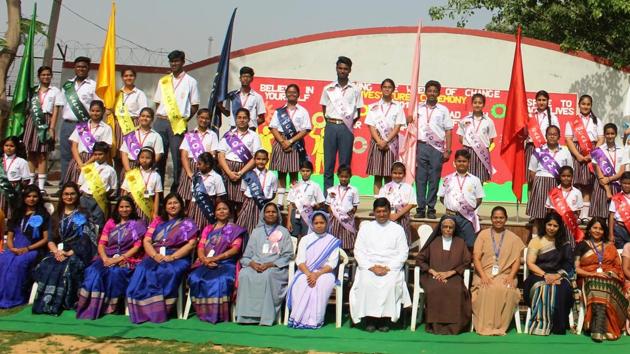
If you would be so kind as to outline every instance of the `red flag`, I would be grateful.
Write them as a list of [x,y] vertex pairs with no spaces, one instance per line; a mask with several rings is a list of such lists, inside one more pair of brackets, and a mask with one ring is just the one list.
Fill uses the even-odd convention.
[[522,64],[521,49],[521,27],[519,26],[517,32],[516,44],[511,79],[506,107],[506,113],[503,128],[500,154],[509,170],[512,171],[512,190],[518,201],[522,201],[522,188],[526,181],[525,155],[524,142],[527,132],[527,123],[528,113],[525,87]]

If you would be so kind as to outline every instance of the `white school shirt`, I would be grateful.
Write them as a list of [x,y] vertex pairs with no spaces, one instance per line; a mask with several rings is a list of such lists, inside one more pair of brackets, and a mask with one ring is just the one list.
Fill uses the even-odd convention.
[[312,206],[318,204],[325,202],[325,199],[322,190],[318,184],[310,180],[306,181],[301,180],[292,186],[289,192],[287,197],[287,201],[294,203],[299,199]]
[[325,203],[328,205],[332,205],[334,203],[338,205],[340,210],[345,213],[349,212],[356,206],[360,204],[359,194],[358,189],[353,186],[349,185],[345,187],[340,185],[336,185],[327,189],[327,194]]
[[[602,150],[607,159],[612,163],[616,172],[618,172],[625,169],[625,165],[630,162],[626,157],[624,148],[615,145],[614,148],[609,149],[607,144],[605,143],[596,148],[597,149]],[[596,159],[592,159],[592,164],[597,165]]]
[[55,106],[62,106],[66,103],[63,97],[63,94],[60,89],[54,86],[50,86],[46,92],[42,93],[39,92],[39,86],[35,91],[39,98],[40,104],[44,113],[52,114]]
[[490,140],[497,136],[495,125],[492,119],[485,114],[480,118],[469,115],[462,119],[458,125],[457,134],[458,135],[463,137],[463,145],[465,146],[472,147],[472,142],[469,141],[466,135],[466,129],[472,129],[474,135],[478,136],[480,141],[481,141],[487,149],[490,145]]
[[[140,167],[140,171],[145,188],[145,197],[151,197],[155,196],[155,194],[163,192],[163,187],[160,175],[153,169],[145,170]],[[130,188],[126,178],[122,184],[121,189],[130,192]]]
[[[286,110],[297,132],[305,131],[309,131],[312,129],[311,118],[309,112],[301,105],[297,104],[294,111]],[[269,124],[269,128],[277,129],[280,133],[284,133],[284,129],[282,127],[280,123],[278,110],[276,110]],[[287,107],[285,105],[283,108]]]
[[[191,109],[191,105],[199,105],[200,101],[199,95],[198,84],[196,80],[185,72],[182,72],[179,77],[175,77],[171,73],[174,90],[176,100],[181,114],[185,117],[190,117]],[[157,109],[156,115],[167,116],[167,112],[165,104],[162,104],[162,95],[161,84],[158,82],[153,100],[160,105]]]
[[[545,137],[546,130],[549,126],[549,120],[547,116],[547,110],[540,112],[537,109],[534,113],[529,115],[529,119],[536,119],[538,123],[542,133],[543,137]],[[551,124],[559,128],[560,128],[559,118],[553,113],[551,113]],[[526,139],[526,143],[533,141],[529,136]]]
[[[568,148],[558,145],[558,149],[556,153],[550,152],[550,154],[558,164],[560,167],[565,166],[573,166],[573,159],[571,154]],[[535,172],[535,176],[544,177],[556,177],[546,170],[542,164],[540,164],[538,160],[533,153],[529,162],[529,170]],[[547,144],[543,144],[540,148],[548,149]]]
[[[617,209],[616,202],[612,198],[611,200],[609,208],[609,212],[610,212],[614,213],[614,217],[615,221],[623,222],[623,220],[619,213],[618,214]],[[626,201],[630,203],[630,194],[623,194],[623,195],[626,199]],[[612,227],[612,226],[613,225],[609,226]]]
[[324,87],[320,100],[320,104],[326,107],[326,111],[325,118],[342,119],[344,118],[340,108],[333,105],[328,94],[328,89],[331,88],[341,89],[343,98],[345,101],[347,106],[351,109],[352,117],[354,118],[358,117],[357,110],[363,107],[364,105],[360,87],[354,83],[349,81],[345,87],[341,87],[338,81],[334,81]]
[[[485,197],[485,193],[479,178],[467,172],[463,178],[456,172],[454,172],[444,178],[444,183],[439,188],[437,195],[439,197],[444,197],[444,204],[446,208],[452,211],[460,211],[461,205],[455,196],[461,193],[468,204],[472,206],[476,205],[478,199]],[[452,179],[448,185],[446,182]],[[459,183],[462,184],[461,190]]]
[[[202,179],[204,185],[206,190],[206,194],[210,196],[221,196],[226,194],[226,190],[225,187],[224,182],[221,176],[212,169],[209,173],[201,175]],[[195,200],[193,192],[192,200]],[[194,189],[194,184],[191,189],[195,190]]]
[[[95,162],[96,169],[103,182],[105,186],[106,191],[116,189],[117,185],[117,176],[116,172],[113,167],[106,163],[100,164]],[[82,170],[77,182],[80,187],[80,191],[87,194],[92,194],[91,189],[86,180]]]
[[406,126],[406,119],[403,107],[400,103],[392,100],[389,104],[384,102],[382,99],[377,102],[370,105],[364,122],[367,125],[377,127],[377,121],[384,121],[386,126],[390,129],[394,129],[395,125]]
[[[578,189],[572,186],[570,190],[566,192],[562,189],[562,193],[568,205],[572,211],[580,211],[583,207],[583,199],[582,192]],[[545,203],[545,208],[549,209],[553,209],[554,207],[550,199],[547,195]],[[562,188],[559,184],[556,188],[560,189]]]
[[137,87],[134,87],[131,92],[125,93],[122,88],[117,95],[117,100],[122,99],[123,104],[127,109],[129,113],[132,117],[138,117],[140,114],[140,112],[143,108],[148,107],[148,101],[145,93]]
[[[90,78],[86,78],[81,84],[76,84],[76,76],[68,81],[75,82],[74,87],[77,93],[78,98],[85,108],[88,113],[90,104],[93,100],[98,100],[102,101],[96,94],[96,82]],[[63,102],[62,119],[70,121],[78,121],[78,119],[73,112],[68,103],[64,92],[61,92],[61,102]]]
[[24,180],[30,180],[30,170],[28,166],[28,162],[24,159],[16,156],[17,155],[7,156],[5,153],[3,156],[3,167],[6,173],[7,178],[11,182],[18,182]]
[[[278,187],[278,179],[275,173],[272,172],[267,169],[262,170],[262,171],[255,167],[252,171],[258,176],[263,192],[265,199],[271,199],[277,191]],[[244,195],[248,198],[252,198],[252,194],[248,185],[243,178],[241,181],[241,190],[244,191]]]
[[[208,129],[203,133],[199,133],[198,128],[195,128],[193,132],[198,134],[202,143],[205,152],[213,152],[217,150],[219,145],[219,140],[217,135],[213,130]],[[181,145],[180,143],[179,150],[186,150],[188,158],[192,158],[191,150],[188,141],[184,135]]]
[[[99,142],[104,142],[111,146],[112,144],[112,130],[110,126],[105,123],[101,120],[95,128],[91,128],[91,121],[88,121],[88,126],[90,129],[90,131],[98,143]],[[75,128],[69,139],[72,142],[76,142],[78,145],[78,152],[89,152],[85,146],[81,140],[78,132],[77,128]]]
[[[580,114],[579,115],[585,127],[591,142],[597,141],[599,137],[604,137],[603,127],[604,125],[601,119],[597,118],[597,124],[594,124],[590,115],[585,117]],[[565,139],[573,138],[573,131],[572,125],[573,117],[567,121],[565,128]],[[572,140],[577,141],[577,138]]]
[[[306,263],[306,251],[309,246],[320,238],[315,232],[312,232],[304,236],[303,236],[298,244],[298,247],[295,260],[295,264],[298,265]],[[328,266],[334,270],[337,266],[338,262],[339,252],[331,252],[325,263],[321,265],[320,269],[326,266]],[[322,237],[326,235],[325,233]]]
[[252,88],[248,94],[243,94],[240,89],[231,92],[228,96],[228,98],[225,102],[230,113],[229,118],[231,127],[236,127],[235,118],[235,112],[232,111],[232,99],[239,95],[241,103],[241,107],[249,110],[250,116],[249,127],[256,128],[258,127],[257,119],[260,114],[266,114],[266,108],[262,96]]
[[[164,153],[163,141],[160,135],[156,131],[152,129],[146,133],[140,129],[137,129],[134,133],[138,142],[143,147],[149,147],[153,148],[156,155],[160,155]],[[129,150],[127,145],[123,139],[119,150],[128,154],[129,160],[134,160],[130,154],[129,156]]]
[[[261,143],[259,135],[255,132],[248,129],[245,133],[240,133],[235,129],[231,131],[236,133],[243,143],[249,150],[253,157],[257,150],[261,149]],[[230,161],[245,162],[240,159],[230,148],[224,134],[224,137],[220,141],[218,146],[217,151],[225,153],[225,158]]]
[[[403,182],[398,183],[394,181],[390,181],[383,186],[379,191],[377,197],[383,197],[387,199],[392,204],[392,208],[397,209],[409,205],[417,205],[416,195],[411,185]],[[399,195],[401,200],[403,204],[399,206],[394,205],[396,195]]]
[[431,108],[425,103],[420,103],[418,106],[417,116],[418,126],[418,140],[425,142],[427,142],[427,129],[431,129],[443,141],[445,141],[446,131],[452,129],[454,125],[452,120],[451,120],[448,108],[438,102],[435,107]]

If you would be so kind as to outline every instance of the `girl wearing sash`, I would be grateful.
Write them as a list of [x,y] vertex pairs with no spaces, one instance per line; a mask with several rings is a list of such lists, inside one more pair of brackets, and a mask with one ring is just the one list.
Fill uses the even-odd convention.
[[35,88],[30,103],[30,108],[25,123],[23,140],[28,154],[31,182],[34,183],[37,175],[38,186],[43,192],[47,176],[47,152],[54,150],[55,129],[56,123],[60,110],[64,104],[64,100],[60,90],[56,86],[51,86],[51,82],[53,74],[51,68],[47,66],[41,66],[37,72],[39,81],[39,85]]
[[225,201],[220,200],[216,204],[214,212],[216,223],[206,226],[203,230],[197,248],[197,261],[192,265],[193,270],[188,279],[193,306],[199,319],[206,322],[215,323],[228,321],[234,293],[236,276],[238,267],[237,262],[247,238],[247,230],[231,222],[231,214],[229,204]]
[[242,208],[238,215],[237,224],[247,229],[250,234],[258,223],[258,218],[260,214],[260,210],[264,204],[274,199],[278,186],[278,180],[275,174],[265,168],[269,160],[268,153],[265,149],[260,149],[254,154],[255,168],[249,172],[247,178],[244,177],[242,181],[242,191],[244,191],[245,200]]
[[[194,177],[198,183],[190,186],[191,190],[192,202],[188,204],[187,214],[196,224],[200,228],[212,223],[214,216],[206,215],[201,207],[201,203],[206,203],[209,209],[214,210],[214,204],[222,197],[226,195],[226,191],[223,179],[215,170],[215,160],[210,152],[205,152],[198,156],[196,164],[196,171]],[[205,194],[206,197],[197,193]]]
[[123,168],[120,178],[120,184],[124,181],[125,172],[130,170],[139,166],[138,156],[142,148],[149,147],[154,151],[155,159],[155,164],[160,161],[164,152],[164,148],[161,136],[156,131],[152,129],[152,123],[154,119],[154,110],[148,107],[144,107],[140,112],[139,116],[136,120],[139,124],[138,128],[124,137],[119,150]]
[[241,189],[241,179],[246,172],[254,168],[255,162],[253,158],[253,153],[261,148],[261,142],[257,133],[249,129],[250,112],[244,108],[239,108],[236,113],[236,128],[227,132],[223,137],[219,143],[218,150],[218,158],[219,166],[223,172],[223,176],[226,181],[227,197],[232,204],[233,210],[238,211],[245,199],[243,191]]
[[340,240],[328,232],[330,225],[329,215],[321,211],[315,211],[311,217],[312,232],[302,238],[298,246],[295,262],[298,266],[298,270],[295,275],[287,293],[287,305],[290,311],[288,327],[299,329],[316,329],[321,327],[324,322],[328,301],[336,282],[336,277],[334,273],[338,263],[339,251],[341,244]]
[[621,189],[619,179],[625,170],[627,165],[627,161],[624,157],[624,151],[623,147],[618,146],[614,143],[617,136],[617,126],[613,123],[607,123],[604,128],[605,143],[594,149],[591,154],[593,161],[592,161],[597,179],[594,181],[591,205],[589,212],[589,217],[596,217],[608,218],[608,213],[609,201],[614,194],[618,193]]
[[32,268],[45,251],[45,246],[48,240],[49,220],[49,215],[45,208],[41,193],[36,185],[28,185],[23,192],[20,206],[15,211],[8,224],[7,241],[7,249],[0,253],[0,309],[11,308],[25,304],[28,300],[28,295],[31,288],[31,278]]
[[559,175],[558,180],[560,183],[556,188],[552,188],[546,197],[545,206],[547,213],[554,211],[562,217],[568,241],[570,242],[572,249],[576,244],[582,240],[584,236],[582,231],[579,227],[579,217],[583,204],[582,192],[572,185],[573,177],[573,168],[570,166],[562,166],[559,170]]
[[133,199],[129,196],[121,196],[117,202],[112,215],[103,228],[98,244],[98,255],[93,261],[90,266],[86,268],[84,278],[79,291],[79,298],[77,308],[77,318],[94,320],[107,314],[116,313],[123,311],[125,294],[131,277],[136,266],[142,259],[143,252],[141,248],[143,236],[146,232],[146,223],[139,219]]
[[312,128],[310,115],[306,109],[297,103],[300,95],[300,90],[297,84],[289,84],[285,90],[287,101],[286,105],[276,110],[269,124],[270,131],[274,138],[272,149],[272,156],[270,169],[278,172],[278,177],[279,183],[277,204],[283,209],[284,198],[286,191],[286,176],[289,175],[291,185],[296,182],[300,161],[307,158],[306,147],[303,138],[310,132]]
[[310,219],[310,214],[315,210],[320,208],[325,201],[320,185],[310,180],[313,169],[313,165],[309,160],[301,161],[300,168],[300,173],[302,180],[293,185],[288,195],[287,201],[289,202],[287,222],[287,228],[293,237],[301,237],[305,235],[309,232],[309,227],[308,223]]
[[585,331],[589,332],[593,341],[598,342],[605,340],[615,340],[619,339],[625,326],[628,301],[624,296],[623,288],[625,279],[620,258],[614,243],[607,239],[608,229],[604,218],[594,217],[589,222],[586,228],[586,238],[575,248],[575,264],[578,288],[582,289],[585,302],[586,311],[584,319],[584,325]]
[[479,93],[472,95],[472,106],[473,112],[461,120],[457,132],[460,141],[466,150],[470,152],[471,156],[469,172],[480,179],[482,183],[489,181],[492,175],[492,166],[490,158],[490,148],[497,134],[494,123],[483,111],[486,100],[485,96]]
[[[216,158],[216,153],[219,141],[216,133],[210,129],[211,119],[209,109],[203,108],[197,112],[197,127],[191,132],[186,133],[179,148],[183,168],[185,173],[181,174],[177,192],[184,200],[188,205],[193,198],[193,176],[199,171],[197,167],[200,155],[204,153],[210,153],[213,158]],[[201,221],[192,215],[189,208],[188,215],[196,221]],[[214,160],[211,169],[215,168]],[[198,223],[199,228],[204,227]]]
[[96,252],[97,244],[97,226],[90,222],[85,212],[79,205],[79,187],[71,181],[62,187],[59,201],[56,210],[52,217],[52,238],[47,242],[50,253],[35,267],[34,278],[37,283],[37,292],[32,309],[33,314],[48,314],[58,316],[63,310],[74,309],[78,299],[77,294],[83,278],[85,267],[89,265]]
[[390,220],[395,222],[402,226],[406,235],[408,244],[411,244],[410,219],[410,212],[416,205],[416,196],[412,186],[404,181],[406,174],[406,167],[402,162],[398,161],[392,164],[391,173],[392,180],[386,184],[381,188],[377,197],[381,197],[385,198],[390,202],[391,208]]
[[392,94],[396,87],[394,81],[388,78],[382,81],[381,86],[382,96],[381,100],[369,106],[367,115],[365,119],[365,124],[369,127],[371,138],[370,146],[368,152],[366,174],[374,176],[374,185],[373,189],[374,195],[377,195],[382,185],[391,181],[391,167],[394,161],[398,160],[398,133],[401,127],[406,125],[406,120],[402,106],[400,103],[393,101]]
[[565,133],[565,137],[567,146],[573,156],[574,180],[574,184],[582,191],[584,199],[584,207],[582,210],[580,218],[584,221],[588,217],[592,190],[593,190],[594,176],[590,169],[589,165],[592,161],[591,152],[598,146],[604,143],[603,122],[595,116],[592,110],[592,97],[588,95],[582,95],[578,100],[580,113],[566,124]]
[[[142,113],[143,109],[149,106],[146,94],[135,85],[137,75],[135,70],[131,68],[126,68],[121,71],[121,75],[123,86],[118,93],[116,99],[116,121],[117,123],[114,128],[115,140],[119,146],[115,146],[120,149],[124,145],[123,132],[120,121],[129,117],[134,126],[138,126],[139,122],[139,117]],[[153,119],[153,115],[151,115],[151,120]]]
[[92,155],[95,142],[106,142],[111,148],[112,140],[112,131],[111,127],[102,121],[105,110],[103,102],[99,100],[95,100],[90,103],[90,121],[79,123],[73,132],[69,139],[72,143],[71,148],[73,159],[69,162],[68,170],[63,180],[64,184],[70,181],[77,182],[83,166],[96,161]]
[[[156,161],[156,156],[154,150],[150,147],[143,147],[140,151],[138,158],[139,162],[139,175],[142,179],[141,184],[131,183],[127,177],[123,182],[121,188],[123,195],[131,194],[132,198],[143,198],[136,201],[137,206],[136,211],[140,219],[148,223],[158,215],[159,205],[163,191],[163,186],[160,175],[154,168]],[[148,210],[152,214],[147,215]],[[138,188],[138,191],[133,190]]]
[[352,174],[351,167],[343,165],[338,168],[337,173],[339,185],[331,187],[327,190],[326,203],[328,210],[332,217],[329,221],[330,225],[330,232],[341,241],[341,247],[345,250],[349,252],[353,251],[357,232],[355,225],[355,213],[360,202],[358,189],[353,186],[349,185]]
[[527,125],[528,131],[528,136],[526,139],[525,152],[526,164],[528,164],[535,148],[540,147],[546,143],[545,133],[547,128],[552,125],[560,127],[560,124],[557,116],[553,113],[551,111],[549,104],[549,95],[547,91],[541,90],[536,93],[536,111],[529,116],[529,120]]
[[528,250],[526,260],[529,271],[529,275],[525,281],[523,291],[524,301],[530,307],[532,312],[530,322],[525,324],[527,333],[536,335],[565,334],[569,326],[568,316],[573,304],[572,289],[570,283],[570,278],[574,270],[574,262],[573,253],[564,231],[563,222],[560,216],[554,212],[547,214],[544,220],[544,234],[534,236],[528,245]]
[[558,183],[556,179],[559,177],[559,169],[563,166],[572,166],[573,160],[568,149],[557,144],[560,136],[560,129],[555,126],[549,126],[546,131],[546,137],[547,143],[539,148],[536,148],[529,162],[529,173],[528,182],[532,187],[527,206],[526,213],[530,218],[530,222],[532,222],[532,234],[536,236],[538,233],[539,221],[546,216],[547,212],[544,203],[549,193]]
[[620,179],[621,185],[621,191],[612,197],[609,209],[609,239],[614,240],[617,249],[622,249],[627,242],[630,242],[630,172],[626,171],[622,175]]
[[19,192],[29,184],[30,175],[27,161],[21,157],[22,153],[22,146],[18,137],[7,137],[2,142],[3,150],[2,163],[0,173],[0,209],[6,211],[6,218],[11,219],[14,209],[19,202]]
[[150,322],[159,323],[167,321],[170,313],[174,309],[178,294],[178,289],[183,280],[185,273],[189,270],[191,263],[190,254],[195,246],[198,229],[194,222],[185,216],[183,201],[179,195],[171,193],[164,199],[164,208],[161,212],[159,217],[152,222],[143,240],[144,249],[146,256],[136,269],[131,278],[126,292],[131,322],[136,323]]

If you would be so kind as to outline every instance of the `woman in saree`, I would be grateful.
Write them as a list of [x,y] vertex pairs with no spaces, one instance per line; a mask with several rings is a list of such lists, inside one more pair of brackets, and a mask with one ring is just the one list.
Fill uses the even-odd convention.
[[620,258],[614,243],[607,240],[608,228],[605,219],[594,216],[586,226],[586,238],[575,247],[575,265],[577,276],[577,283],[579,288],[583,289],[583,297],[586,308],[584,323],[585,330],[589,332],[593,341],[598,342],[605,340],[619,340],[626,322],[626,316],[628,301],[623,294],[624,276]]
[[135,205],[131,196],[122,196],[115,205],[112,216],[105,224],[98,242],[98,256],[85,271],[83,282],[79,291],[79,298],[77,308],[77,318],[94,320],[108,314],[120,312],[123,308],[125,293],[136,265],[140,262],[142,254],[141,248],[142,238],[146,231],[146,223],[138,216]]
[[508,218],[506,210],[501,205],[493,208],[491,215],[492,227],[481,231],[478,235],[474,244],[473,259],[475,270],[471,288],[473,319],[474,328],[479,335],[505,335],[516,308],[520,300],[520,292],[517,286],[516,275],[520,268],[522,252],[525,246],[520,237],[505,228],[505,224]]
[[84,270],[96,253],[97,233],[97,226],[90,222],[86,213],[79,205],[79,186],[73,182],[68,182],[62,186],[57,208],[51,219],[51,237],[48,242],[49,254],[35,267],[34,278],[37,283],[37,292],[32,308],[33,314],[41,314],[60,315],[63,310],[76,308],[78,290],[84,275]]
[[229,320],[230,308],[232,302],[237,270],[237,262],[247,237],[247,233],[245,229],[231,222],[231,214],[229,205],[226,201],[218,200],[215,206],[215,224],[206,226],[203,230],[197,249],[198,258],[193,266],[193,270],[188,279],[191,299],[197,316],[200,320],[212,323],[223,322]]
[[49,214],[44,207],[41,193],[38,187],[34,185],[28,185],[23,191],[21,203],[14,211],[8,224],[7,241],[7,250],[0,249],[0,309],[11,308],[25,304],[28,300],[28,296],[30,288],[32,268],[43,255],[48,238],[49,220]]
[[288,268],[289,262],[293,256],[293,247],[289,231],[281,223],[281,217],[279,208],[274,202],[268,202],[262,209],[258,224],[252,233],[240,262],[242,267],[238,277],[238,283],[236,309],[236,322],[246,324],[256,324],[271,326],[281,308],[286,292],[288,280]]
[[301,239],[299,244],[295,262],[298,266],[298,270],[288,291],[287,300],[290,315],[288,323],[289,327],[299,329],[317,329],[323,325],[328,301],[336,282],[336,278],[333,272],[337,267],[341,242],[340,240],[328,232],[330,220],[329,215],[321,211],[316,211],[311,216],[311,223],[313,231]]
[[470,253],[464,240],[460,235],[459,229],[456,224],[455,219],[449,216],[443,216],[439,223],[421,250],[416,258],[416,264],[420,267],[421,273],[420,282],[425,292],[426,298],[426,323],[425,330],[429,333],[446,335],[459,334],[469,328],[471,317],[471,304],[470,295],[464,283],[464,271],[470,266],[471,260]]
[[529,275],[525,281],[523,291],[525,303],[531,308],[531,319],[526,325],[527,332],[534,335],[565,334],[566,330],[570,328],[568,319],[573,303],[572,290],[570,280],[574,271],[573,260],[573,252],[564,229],[563,221],[557,213],[551,212],[546,215],[543,223],[545,232],[539,236],[534,236],[529,244],[526,260],[529,271]]
[[126,293],[131,321],[135,323],[152,322],[157,323],[166,322],[176,303],[179,289],[186,272],[190,269],[191,262],[190,255],[195,246],[198,227],[193,221],[185,216],[183,199],[175,193],[170,193],[164,200],[164,207],[160,216],[153,221],[143,239],[143,245],[146,256],[138,266],[132,276]]

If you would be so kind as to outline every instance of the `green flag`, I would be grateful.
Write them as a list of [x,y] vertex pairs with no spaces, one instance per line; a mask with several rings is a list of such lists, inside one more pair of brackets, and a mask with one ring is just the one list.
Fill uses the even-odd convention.
[[35,3],[32,16],[28,35],[26,40],[21,63],[12,99],[11,112],[5,137],[12,136],[21,136],[24,131],[24,126],[28,108],[29,98],[33,86],[32,82],[33,72],[33,43],[35,34],[36,14],[36,5]]

